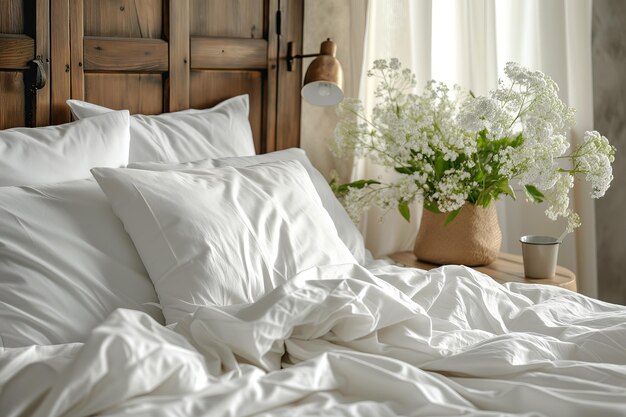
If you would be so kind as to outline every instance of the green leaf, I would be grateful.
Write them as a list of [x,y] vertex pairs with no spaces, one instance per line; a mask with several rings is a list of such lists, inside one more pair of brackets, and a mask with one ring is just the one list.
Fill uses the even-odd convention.
[[481,148],[486,146],[489,144],[489,140],[487,138],[487,130],[485,129],[482,130],[477,133],[479,134],[478,141],[478,147]]
[[535,187],[536,186],[531,185],[527,185],[526,184],[525,189],[526,194],[533,203],[539,203],[544,201],[544,194]]
[[358,180],[351,183],[347,184],[350,188],[356,188],[358,189],[363,188],[366,186],[377,184],[382,184],[378,181],[374,180]]
[[333,180],[330,184],[331,188],[335,194],[340,195],[344,194],[348,192],[350,188],[355,188],[360,189],[370,185],[376,184],[380,184],[380,181],[370,180],[358,180],[350,183],[342,184],[338,184]]
[[438,208],[436,203],[430,202],[430,203],[425,201],[424,200],[423,207],[424,208],[431,212],[436,214],[440,214],[441,213]]
[[412,167],[395,167],[394,170],[399,173],[402,174],[410,175],[414,173],[415,171],[416,170]]
[[460,212],[462,208],[463,207],[461,207],[449,213],[446,219],[445,224],[446,225],[453,221],[458,215]]
[[444,160],[442,155],[438,155],[435,159],[434,165],[436,178],[439,179],[442,177],[445,170],[445,167],[446,161]]
[[512,141],[510,146],[516,148],[522,145],[524,140],[523,141],[523,137],[522,133],[521,133],[517,135],[513,141]]
[[398,204],[398,209],[403,218],[407,221],[410,221],[410,211],[409,207],[408,202],[404,200],[400,200]]
[[506,185],[502,185],[500,188],[500,191],[504,194],[508,195],[509,196],[514,200],[516,200],[516,195],[514,190],[510,184],[508,182]]

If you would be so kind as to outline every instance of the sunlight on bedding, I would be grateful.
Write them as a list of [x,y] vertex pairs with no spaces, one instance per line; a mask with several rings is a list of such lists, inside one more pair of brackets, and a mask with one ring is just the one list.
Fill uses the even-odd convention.
[[[169,329],[159,325],[145,313],[118,309],[81,344],[4,349],[0,357],[0,408],[6,416],[70,416],[93,415],[122,416],[219,415],[230,416],[259,415],[288,416],[317,414],[321,410],[330,415],[502,415],[532,406],[537,415],[602,416],[624,415],[626,387],[626,310],[555,287],[548,290],[531,285],[500,286],[487,277],[466,267],[444,267],[428,272],[378,263],[369,270],[357,265],[338,265],[308,269],[252,304],[223,307],[201,307]],[[15,403],[15,392],[32,392]]]

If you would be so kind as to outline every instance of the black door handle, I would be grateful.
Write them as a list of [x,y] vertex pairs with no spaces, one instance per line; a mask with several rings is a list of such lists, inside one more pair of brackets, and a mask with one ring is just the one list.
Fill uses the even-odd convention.
[[30,63],[31,78],[29,76],[31,85],[29,86],[32,92],[33,91],[41,89],[46,85],[47,81],[47,77],[44,64],[41,59],[34,59]]
[[25,95],[25,122],[27,126],[31,127],[35,126],[36,100],[37,90],[44,88],[47,82],[46,68],[47,66],[38,56],[37,58],[29,62],[29,69],[24,73]]

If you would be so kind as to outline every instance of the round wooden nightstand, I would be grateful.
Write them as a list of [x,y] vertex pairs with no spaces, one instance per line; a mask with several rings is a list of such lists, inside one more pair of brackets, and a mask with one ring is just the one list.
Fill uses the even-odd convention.
[[[473,268],[491,277],[496,281],[500,283],[513,282],[532,283],[559,286],[577,292],[576,278],[575,274],[570,270],[560,266],[557,266],[555,277],[547,279],[535,279],[524,277],[522,256],[501,252],[496,261],[489,265]],[[429,270],[440,266],[419,261],[411,251],[405,252],[400,252],[389,255],[390,258],[399,264],[410,267]]]

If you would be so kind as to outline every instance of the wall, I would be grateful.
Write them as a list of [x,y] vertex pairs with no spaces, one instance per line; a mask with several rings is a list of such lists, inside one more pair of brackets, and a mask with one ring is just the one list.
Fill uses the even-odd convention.
[[626,304],[626,173],[626,2],[622,0],[593,0],[593,80],[594,102],[594,127],[608,138],[617,149],[616,160],[614,164],[614,180],[606,195],[596,203],[596,216],[599,298],[614,303]]
[[[337,57],[343,66],[344,74],[344,92],[347,97],[354,97],[357,92],[356,80],[351,77],[352,69],[351,32],[350,28],[351,0],[305,0],[303,54],[319,53],[320,44],[329,37],[337,43]],[[333,156],[326,144],[328,140],[333,138],[334,129],[337,121],[334,107],[316,107],[303,100],[301,112],[301,147],[306,151],[314,166],[329,179],[331,171],[336,171],[343,183],[349,181],[353,163],[349,160],[339,160]],[[311,62],[314,58],[308,58],[303,61],[303,73]]]

